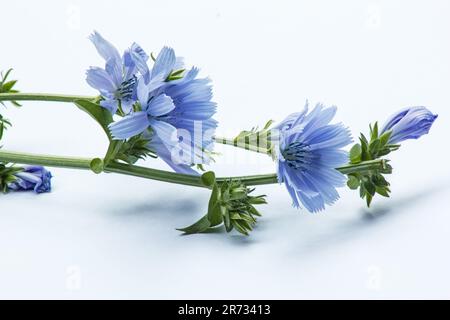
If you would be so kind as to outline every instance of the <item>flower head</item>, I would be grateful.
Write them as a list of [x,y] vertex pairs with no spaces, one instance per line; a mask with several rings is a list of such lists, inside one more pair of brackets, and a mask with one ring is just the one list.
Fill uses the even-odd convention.
[[391,116],[382,129],[382,133],[392,131],[389,141],[392,144],[396,144],[409,139],[417,139],[428,133],[435,120],[438,116],[433,114],[425,107],[411,107],[402,110]]
[[140,111],[135,111],[109,126],[114,139],[124,140],[139,134],[144,134],[149,140],[149,147],[153,150],[177,172],[186,173],[196,173],[189,166],[193,164],[207,163],[209,159],[207,152],[213,148],[213,134],[218,123],[212,118],[216,110],[216,105],[212,100],[212,91],[209,79],[197,79],[198,69],[194,67],[187,72],[183,69],[182,59],[176,57],[173,49],[164,47],[155,60],[153,67],[146,70],[142,65],[140,69],[143,76],[138,80],[137,89],[137,96],[140,106]]
[[90,37],[98,52],[106,62],[105,68],[94,67],[90,67],[87,73],[87,80],[88,84],[99,91],[104,99],[100,103],[101,106],[107,109],[114,115],[120,106],[122,111],[127,114],[136,100],[135,93],[137,76],[136,76],[148,59],[148,56],[140,46],[134,43],[128,48],[121,57],[118,50],[98,33],[94,32]]
[[17,191],[22,190],[26,191],[31,190],[37,193],[43,193],[51,191],[51,180],[52,176],[51,173],[41,166],[28,166],[24,167],[22,171],[14,173],[15,179],[14,181],[8,184],[8,189]]
[[308,103],[302,112],[293,114],[288,117],[277,127],[279,139],[279,150],[276,151],[278,160],[278,168],[277,173],[279,182],[284,183],[293,200],[293,205],[298,208],[301,202],[305,208],[311,212],[316,212],[324,209],[326,204],[331,205],[340,197],[335,188],[345,185],[346,177],[335,169],[348,161],[348,153],[341,148],[352,142],[351,133],[341,124],[329,124],[336,112],[336,107],[325,108],[323,105],[319,104],[308,114]]

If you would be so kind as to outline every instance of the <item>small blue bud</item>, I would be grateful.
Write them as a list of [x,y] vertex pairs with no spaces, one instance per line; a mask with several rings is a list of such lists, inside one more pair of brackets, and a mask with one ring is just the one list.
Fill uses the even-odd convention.
[[21,190],[25,191],[32,190],[37,193],[43,193],[51,191],[51,180],[52,176],[50,172],[41,166],[28,166],[23,168],[23,171],[18,172],[13,174],[17,180],[8,184],[9,190],[19,191]]
[[409,139],[418,139],[423,135],[428,134],[433,123],[438,116],[433,114],[425,107],[411,107],[400,111],[390,117],[382,129],[382,133],[392,131],[389,141],[390,144],[396,144]]

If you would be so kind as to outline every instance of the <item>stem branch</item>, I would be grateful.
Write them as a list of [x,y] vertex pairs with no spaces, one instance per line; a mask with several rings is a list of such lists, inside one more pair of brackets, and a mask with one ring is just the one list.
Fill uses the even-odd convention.
[[0,101],[42,101],[65,102],[73,102],[80,99],[87,100],[93,100],[97,97],[89,96],[67,95],[60,94],[32,93],[0,93]]
[[[200,187],[205,187],[201,180],[200,176],[182,174],[116,162],[111,162],[104,167],[104,172],[116,173],[144,178],[171,183]],[[93,159],[33,154],[0,150],[0,161],[12,163],[16,163],[32,165],[41,165],[50,167],[54,167],[91,170],[90,166]],[[264,174],[260,175],[233,177],[226,177],[218,178],[217,181],[221,182],[232,179],[239,180],[247,186],[253,186],[279,183],[276,174]],[[386,160],[373,160],[363,162],[359,164],[350,164],[336,169],[344,174],[347,174],[372,170],[378,170],[385,167]]]

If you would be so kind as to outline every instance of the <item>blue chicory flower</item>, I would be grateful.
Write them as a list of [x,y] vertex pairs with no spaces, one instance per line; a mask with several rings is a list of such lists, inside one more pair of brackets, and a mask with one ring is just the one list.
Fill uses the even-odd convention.
[[404,109],[391,116],[382,129],[382,133],[393,131],[388,142],[392,144],[396,144],[409,139],[417,139],[428,133],[435,120],[438,116],[433,114],[425,107],[418,106],[420,107],[412,107]]
[[169,75],[174,71],[183,70],[182,59],[176,57],[173,49],[166,47],[161,50],[155,61],[152,69],[140,66],[140,71],[143,76],[138,80],[137,89],[137,98],[141,107],[141,111],[133,112],[109,126],[114,139],[124,140],[142,133],[149,139],[149,147],[153,150],[177,172],[189,174],[196,173],[189,167],[193,164],[209,163],[208,152],[212,150],[214,131],[218,124],[212,117],[216,111],[216,105],[212,100],[212,89],[208,78],[197,78],[199,70],[195,67],[184,73],[180,79],[168,80]]
[[94,32],[90,37],[98,52],[106,62],[105,68],[94,67],[90,67],[87,73],[87,81],[90,86],[98,90],[104,99],[100,103],[101,106],[107,109],[114,115],[120,106],[124,113],[128,114],[136,100],[136,94],[135,94],[137,75],[142,65],[146,64],[149,57],[141,47],[134,42],[129,49],[121,56],[116,48],[101,36],[98,32]]
[[52,176],[50,172],[41,166],[27,166],[22,169],[24,170],[14,174],[16,180],[8,184],[8,189],[11,190],[18,191],[22,190],[25,191],[32,190],[37,193],[43,193],[51,191],[51,180]]
[[332,205],[340,196],[335,188],[344,186],[347,178],[335,169],[335,168],[348,162],[348,153],[340,149],[352,142],[351,134],[348,129],[341,124],[329,124],[336,112],[336,107],[325,108],[323,105],[319,104],[308,114],[308,102],[302,112],[293,114],[286,118],[280,125],[275,128],[278,132],[279,145],[277,149],[278,167],[277,173],[279,182],[284,183],[293,200],[293,207],[299,207],[301,202],[309,212],[317,212],[325,209],[325,205]]

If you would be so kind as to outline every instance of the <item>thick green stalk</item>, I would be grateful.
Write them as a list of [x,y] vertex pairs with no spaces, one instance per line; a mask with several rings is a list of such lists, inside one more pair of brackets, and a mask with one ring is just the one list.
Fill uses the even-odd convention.
[[271,153],[270,149],[263,147],[258,144],[258,141],[256,141],[256,145],[251,143],[250,143],[249,139],[243,139],[239,141],[235,139],[231,139],[217,136],[214,136],[214,141],[221,144],[228,145],[247,150],[255,152],[260,153],[271,155]]
[[[110,172],[139,177],[172,183],[200,187],[205,187],[201,180],[200,176],[188,175],[171,172],[132,165],[115,162],[112,162],[104,167],[104,172]],[[90,170],[93,159],[30,154],[0,150],[0,161],[11,163],[16,163],[34,165],[41,165],[51,167],[55,167]],[[221,182],[232,179],[239,180],[248,186],[253,186],[279,183],[276,174],[258,175],[234,177],[226,177],[218,178],[217,181]],[[386,160],[373,160],[363,162],[359,164],[351,164],[336,169],[344,174],[383,169],[386,164]]]
[[93,100],[97,97],[89,96],[67,95],[60,94],[32,93],[0,93],[0,101],[42,101],[65,102],[73,102],[80,99],[85,100]]
[[[0,150],[0,161],[12,163],[16,163],[32,165],[39,165],[53,167],[91,170],[91,164],[94,159],[84,158],[67,157],[47,155],[40,155],[25,153],[13,152],[2,150]],[[142,167],[134,165],[125,164],[114,162],[112,162],[106,166],[103,171],[108,172],[117,173],[173,183],[200,187],[204,187],[199,176],[188,175],[154,169]]]

